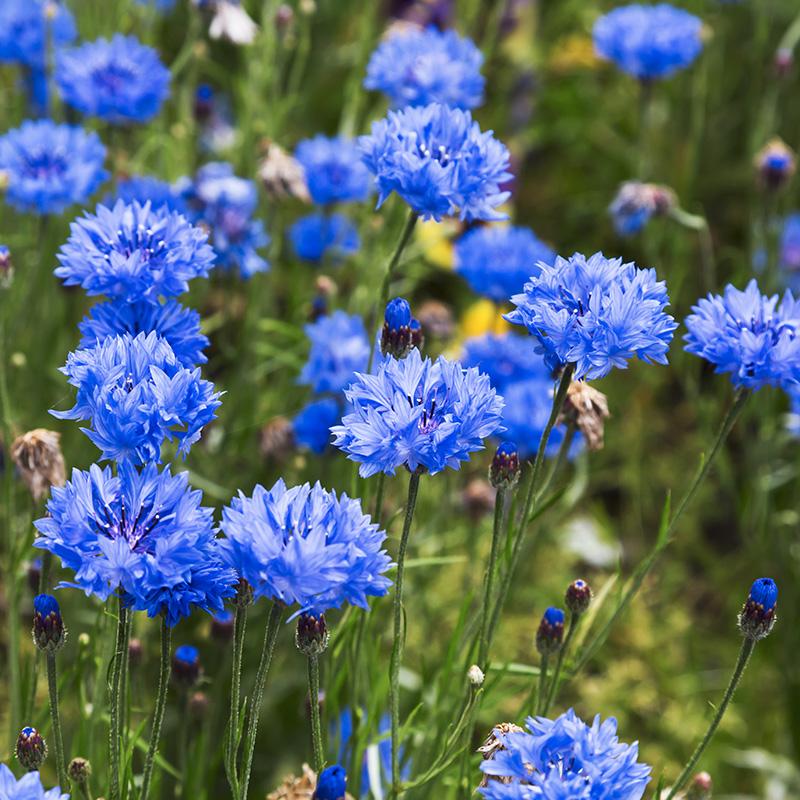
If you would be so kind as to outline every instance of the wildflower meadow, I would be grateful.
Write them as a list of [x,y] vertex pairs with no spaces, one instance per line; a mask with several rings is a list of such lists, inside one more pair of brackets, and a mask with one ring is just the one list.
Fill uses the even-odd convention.
[[469,800],[798,800],[800,791],[800,189],[795,175],[800,136],[800,11],[796,0],[685,0],[645,4],[598,0],[0,0],[0,800]]

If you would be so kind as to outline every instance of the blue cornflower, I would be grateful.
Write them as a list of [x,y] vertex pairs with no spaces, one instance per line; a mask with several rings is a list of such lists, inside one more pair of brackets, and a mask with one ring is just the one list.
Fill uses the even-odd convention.
[[43,214],[58,214],[72,204],[85,203],[90,196],[109,175],[103,167],[106,150],[97,134],[75,126],[56,124],[48,120],[22,122],[21,126],[0,137],[0,173],[4,173],[7,181],[6,199],[15,209]]
[[40,772],[36,771],[26,772],[18,781],[6,764],[0,764],[0,799],[5,800],[69,800],[70,795],[62,792],[58,786],[46,791],[41,782]]
[[0,62],[8,62],[21,64],[44,76],[47,61],[46,52],[48,38],[54,48],[68,44],[77,37],[77,29],[72,14],[63,4],[49,0],[4,0],[0,5]]
[[58,601],[50,594],[39,594],[34,597],[33,605],[34,609],[32,635],[34,643],[39,650],[46,652],[54,652],[62,647],[66,639],[66,631]]
[[448,467],[458,469],[462,461],[468,460],[470,453],[482,449],[484,439],[502,430],[501,416],[503,401],[492,388],[488,377],[475,369],[464,369],[461,364],[441,357],[435,362],[421,356],[415,347],[403,360],[387,358],[380,364],[376,375],[357,374],[354,382],[344,393],[351,405],[340,426],[333,427],[334,443],[352,460],[360,463],[360,473],[364,478],[382,471],[392,476],[398,467],[405,466],[412,472],[420,468],[434,474]]
[[56,59],[55,78],[64,102],[86,115],[99,118],[114,124],[144,123],[156,116],[169,93],[170,72],[162,63],[157,52],[152,48],[141,44],[136,37],[117,34],[110,41],[102,38],[59,53]]
[[459,36],[454,30],[441,31],[431,26],[424,29],[413,28],[396,33],[383,40],[370,57],[364,87],[385,93],[395,107],[426,105],[430,103],[442,103],[454,108],[473,109],[483,102],[484,79],[480,72],[483,61],[483,54],[469,38]]
[[511,195],[500,186],[510,179],[508,149],[488,131],[483,133],[469,112],[437,104],[412,108],[389,112],[385,119],[373,123],[371,135],[360,137],[359,142],[364,161],[374,176],[379,193],[378,206],[382,205],[392,192],[397,192],[414,212],[426,219],[441,220],[442,216],[458,214],[462,220],[498,220],[506,217],[495,209]]
[[362,162],[359,149],[355,140],[345,137],[328,137],[318,135],[312,138],[299,142],[295,151],[295,157],[305,172],[306,183],[313,202],[319,205],[326,205],[337,202],[356,202],[365,200],[369,194],[371,186],[370,173]]
[[200,378],[200,369],[187,369],[181,365],[169,344],[154,332],[133,336],[127,334],[106,338],[94,347],[71,352],[61,372],[67,374],[70,384],[78,388],[75,406],[67,412],[52,412],[57,418],[89,421],[90,427],[83,430],[101,451],[103,459],[130,460],[137,464],[160,460],[164,440],[177,441],[179,453],[185,454],[200,437],[202,428],[213,419],[220,401],[212,383]]
[[636,181],[629,181],[622,184],[608,210],[611,216],[617,233],[622,236],[631,236],[641,231],[653,216],[662,215],[668,212],[675,204],[675,194],[666,187],[655,184]]
[[218,257],[218,265],[226,270],[238,270],[245,279],[257,273],[269,271],[269,264],[257,251],[269,245],[270,239],[266,233],[262,222],[254,217],[258,202],[257,190],[254,182],[235,176],[232,165],[224,162],[211,162],[199,169],[193,181],[185,180],[179,184],[178,189],[189,210],[190,219],[197,224],[203,224],[209,229],[211,242]]
[[309,357],[301,372],[298,380],[302,384],[309,385],[315,393],[339,393],[352,382],[356,372],[366,370],[369,359],[370,349],[367,333],[361,318],[356,315],[350,315],[338,309],[330,315],[322,317],[314,323],[307,324],[304,329],[311,342]]
[[595,24],[593,32],[595,50],[600,57],[612,61],[623,71],[643,81],[669,77],[678,71],[689,66],[698,56],[703,48],[702,30],[703,24],[699,18],[688,12],[665,3],[652,6],[633,4],[619,7],[600,17]]
[[116,201],[121,200],[129,205],[137,201],[141,206],[149,201],[154,209],[165,205],[170,210],[186,215],[184,204],[178,193],[170,183],[151,176],[133,176],[118,182],[114,192],[106,197],[103,204],[110,207],[114,205]]
[[523,227],[512,226],[508,227],[477,227],[468,232],[455,244],[455,267],[457,272],[463,276],[473,291],[497,302],[507,302],[510,297],[521,290],[526,281],[539,272],[538,262],[553,264],[556,253],[538,239],[530,229]]
[[387,534],[363,514],[359,501],[326,490],[317,483],[313,487],[308,484],[289,488],[280,480],[269,490],[258,484],[250,498],[241,493],[224,509],[221,527],[226,537],[221,543],[227,562],[253,586],[256,595],[297,607],[298,612],[322,613],[346,603],[364,608],[368,607],[367,597],[385,595],[391,583],[384,575],[391,565],[390,557],[382,547]]
[[343,800],[345,796],[347,777],[345,770],[342,766],[336,764],[325,768],[319,775],[316,787],[311,800]]
[[147,612],[151,617],[163,612],[169,624],[174,625],[195,607],[211,612],[222,610],[224,598],[230,596],[237,576],[221,562],[218,541],[215,537],[212,510],[201,506],[202,492],[190,489],[186,472],[172,475],[168,466],[161,473],[152,462],[139,471],[129,462],[119,464],[117,476],[109,466],[103,469],[93,464],[88,472],[75,469],[64,487],[54,487],[47,505],[47,516],[35,522],[40,535],[35,542],[36,547],[50,551],[61,560],[63,567],[75,573],[73,580],[61,585],[77,588],[104,601],[118,591],[129,607]]
[[688,332],[684,337],[686,350],[711,362],[718,373],[730,373],[732,382],[737,386],[757,390],[768,384],[785,387],[800,382],[800,302],[787,290],[780,302],[777,294],[770,297],[761,294],[754,278],[742,292],[729,284],[722,295],[713,295],[700,299],[685,322]]
[[621,259],[607,259],[599,252],[588,258],[577,253],[568,259],[558,257],[552,266],[541,264],[540,274],[526,283],[523,292],[510,298],[517,308],[505,317],[509,321],[526,327],[538,340],[549,367],[555,370],[569,363],[575,364],[575,379],[603,377],[614,368],[626,368],[628,360],[635,356],[647,362],[667,363],[667,354],[676,322],[663,310],[669,303],[665,283],[657,280],[654,269],[639,269],[632,263],[623,264]]
[[[551,800],[641,800],[649,780],[650,767],[638,761],[638,744],[627,745],[618,741],[616,720],[612,718],[602,721],[597,715],[591,726],[586,725],[571,709],[554,720],[541,717],[527,719],[527,731],[505,733],[496,728],[493,732],[500,746],[489,759],[482,761],[481,769],[489,779],[479,790],[487,800],[532,800],[536,798]],[[507,783],[491,778],[503,778]]]
[[462,364],[466,367],[476,367],[490,378],[492,385],[503,395],[509,384],[533,378],[540,380],[552,379],[552,371],[547,368],[541,355],[536,353],[528,337],[509,333],[500,335],[492,334],[467,339],[463,346]]
[[800,212],[794,212],[786,217],[781,235],[779,250],[780,254],[780,265],[785,274],[786,281],[790,284],[797,284],[800,277]]
[[198,649],[192,645],[185,644],[177,647],[173,653],[172,662],[172,677],[180,684],[186,687],[190,687],[194,685],[200,676],[201,672],[200,654]]
[[321,454],[331,442],[331,427],[341,422],[341,410],[338,402],[332,398],[324,398],[309,403],[296,415],[292,422],[292,427],[295,441],[298,445],[310,449],[313,453]]
[[127,204],[120,200],[111,209],[98,204],[95,214],[88,213],[70,224],[71,235],[58,254],[60,265],[54,272],[68,286],[80,285],[90,296],[103,295],[128,302],[144,301],[156,304],[161,297],[173,297],[188,291],[188,281],[196,277],[206,277],[214,262],[214,252],[208,244],[205,232],[189,223],[186,218],[164,206],[155,208],[150,204]]
[[356,227],[346,216],[336,213],[328,215],[316,213],[304,216],[298,219],[289,229],[289,235],[293,249],[298,258],[317,264],[324,259],[338,261],[357,252],[361,244]]
[[739,626],[742,633],[746,638],[756,641],[764,638],[771,632],[776,620],[776,608],[778,596],[778,586],[772,578],[757,578],[752,585],[747,599],[739,616]]
[[208,360],[203,351],[209,344],[209,340],[200,332],[200,317],[196,311],[182,306],[174,299],[162,304],[155,304],[144,301],[128,303],[123,299],[96,304],[78,325],[83,337],[78,347],[84,349],[91,348],[108,337],[126,333],[134,337],[138,334],[154,332],[168,343],[180,364],[189,369]]

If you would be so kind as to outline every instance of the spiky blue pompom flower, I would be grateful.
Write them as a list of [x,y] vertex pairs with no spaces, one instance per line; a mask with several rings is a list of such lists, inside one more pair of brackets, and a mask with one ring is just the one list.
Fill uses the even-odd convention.
[[54,48],[58,48],[70,43],[77,37],[77,30],[73,16],[64,4],[50,0],[4,0],[0,5],[0,62],[18,63],[37,71],[44,71],[46,67],[46,53],[48,38]]
[[18,780],[6,764],[0,764],[0,796],[5,800],[69,800],[70,794],[62,793],[61,788],[57,786],[48,790],[43,787],[39,771],[28,771]]
[[289,228],[289,237],[294,251],[298,258],[316,264],[326,259],[336,262],[357,252],[360,244],[357,228],[346,216],[337,213],[329,214],[314,213],[300,218]]
[[463,220],[494,220],[506,218],[496,209],[511,195],[500,186],[510,179],[508,149],[488,131],[483,133],[469,112],[437,104],[421,107],[412,107],[397,111],[390,111],[385,119],[373,123],[370,135],[360,137],[359,142],[365,164],[373,174],[379,194],[378,206],[382,205],[392,192],[396,192],[421,217],[439,221],[445,215],[458,215]]
[[117,125],[147,122],[157,114],[169,94],[170,72],[162,63],[157,52],[151,47],[143,45],[136,37],[117,34],[110,41],[102,38],[59,53],[56,59],[55,79],[64,102],[85,115],[98,118]]
[[416,106],[439,103],[455,108],[473,109],[483,102],[484,79],[480,72],[483,61],[483,54],[469,38],[459,36],[454,30],[441,31],[431,26],[424,29],[413,28],[401,30],[385,38],[371,55],[364,84],[366,88],[383,92],[395,107]]
[[75,576],[61,585],[77,588],[104,601],[117,592],[128,606],[155,616],[163,613],[169,625],[175,624],[195,607],[211,612],[222,610],[224,598],[232,596],[236,574],[222,563],[214,531],[212,510],[201,506],[202,493],[189,487],[187,473],[172,474],[169,467],[161,471],[151,462],[138,471],[129,461],[119,464],[117,476],[110,469],[92,465],[89,471],[73,470],[71,478],[64,487],[54,487],[47,505],[47,516],[34,523],[39,532],[35,546],[53,553]]
[[258,251],[266,247],[270,241],[261,220],[255,217],[258,200],[256,185],[253,181],[236,176],[231,164],[224,162],[210,162],[198,170],[193,180],[185,179],[178,183],[177,189],[181,199],[186,204],[188,217],[196,224],[205,226],[210,231],[210,241],[218,257],[218,265],[225,270],[238,271],[243,278],[249,278],[258,273],[268,271],[270,265]]
[[68,286],[80,285],[90,296],[102,295],[131,303],[142,301],[157,303],[161,297],[171,298],[188,291],[188,281],[196,277],[206,277],[214,263],[214,253],[203,230],[190,224],[185,217],[163,206],[155,207],[149,203],[125,203],[119,199],[111,209],[99,204],[94,214],[87,213],[70,224],[70,237],[58,253],[59,267],[53,272]]
[[422,469],[434,474],[448,467],[458,469],[471,453],[484,448],[484,439],[501,431],[503,402],[492,387],[488,377],[475,369],[464,369],[461,364],[441,357],[434,362],[421,356],[416,347],[403,359],[385,358],[374,375],[358,374],[345,394],[350,404],[341,425],[333,428],[334,444],[360,465],[359,473],[366,478],[381,471],[392,476],[398,467],[405,467],[412,472]]
[[323,398],[309,403],[292,419],[292,427],[295,441],[299,446],[304,447],[320,455],[331,442],[331,428],[341,421],[341,411],[339,402],[331,398]]
[[457,272],[463,276],[474,292],[498,302],[507,302],[511,296],[521,291],[526,281],[539,272],[538,262],[552,264],[556,254],[552,249],[538,239],[531,229],[520,226],[496,227],[477,227],[468,232],[455,244],[455,267]]
[[599,252],[588,258],[577,253],[568,259],[557,257],[553,265],[540,264],[540,274],[525,284],[523,292],[510,298],[517,308],[505,317],[508,321],[524,326],[536,338],[550,368],[556,370],[568,364],[575,364],[575,379],[603,377],[614,368],[627,368],[627,362],[635,356],[647,362],[667,364],[667,353],[677,324],[664,310],[669,302],[665,283],[657,280],[654,269],[639,269],[632,263],[622,263],[622,259],[608,259]]
[[118,181],[114,191],[104,199],[103,204],[112,208],[116,201],[121,200],[128,204],[138,202],[141,206],[148,202],[155,208],[166,206],[171,210],[185,215],[186,211],[184,202],[173,185],[156,177],[135,175],[128,178]]
[[354,380],[355,373],[366,369],[369,359],[370,350],[367,333],[362,318],[337,309],[331,314],[305,326],[304,330],[311,343],[309,357],[301,372],[298,380],[302,384],[310,386],[315,393],[339,393]]
[[638,744],[622,744],[617,737],[617,721],[612,718],[602,721],[598,714],[589,727],[570,709],[555,720],[539,717],[529,717],[526,722],[527,731],[513,732],[492,731],[500,744],[491,757],[482,762],[481,769],[489,780],[478,790],[486,800],[613,800],[641,800],[649,781],[650,767],[638,761]]
[[382,548],[386,534],[364,514],[358,501],[325,489],[318,483],[288,488],[280,479],[270,490],[258,484],[250,498],[241,493],[224,509],[221,527],[226,538],[220,543],[227,562],[253,587],[256,595],[296,607],[295,611],[319,614],[347,603],[364,608],[368,608],[368,596],[385,596],[391,583],[384,574],[392,564],[389,556]]
[[208,361],[203,351],[209,344],[209,339],[200,332],[200,315],[194,310],[183,306],[173,299],[159,305],[144,301],[129,303],[124,300],[115,300],[96,304],[78,325],[83,337],[79,345],[82,349],[91,348],[109,337],[127,333],[134,337],[140,333],[154,332],[168,343],[180,364],[188,369]]
[[742,292],[729,284],[722,295],[711,295],[698,301],[685,321],[688,332],[684,337],[686,350],[703,358],[713,364],[717,373],[729,373],[734,385],[756,391],[766,385],[788,386],[800,383],[800,302],[787,290],[779,302],[779,295],[763,296],[754,278]]
[[203,427],[213,419],[220,401],[212,383],[201,378],[199,369],[188,369],[182,366],[169,344],[154,332],[135,335],[125,334],[104,339],[94,347],[71,352],[62,371],[77,390],[76,404],[66,412],[52,412],[57,418],[89,421],[89,428],[82,429],[101,451],[103,459],[129,460],[137,464],[160,461],[164,441],[177,441],[178,452],[185,455],[200,436]]
[[106,154],[106,150],[97,134],[75,126],[56,124],[48,120],[24,121],[21,126],[0,137],[0,173],[4,173],[7,184],[6,201],[19,211],[43,214],[58,214],[71,205],[84,203],[109,175],[103,166]]
[[669,77],[678,71],[689,66],[698,56],[703,49],[702,20],[690,13],[666,3],[651,6],[636,4],[617,7],[597,20],[593,32],[595,50],[600,57],[612,61],[623,71],[643,81]]
[[303,168],[309,193],[313,202],[319,205],[327,205],[338,202],[357,202],[365,200],[369,195],[371,184],[370,174],[362,161],[356,140],[341,136],[333,137],[318,135],[312,138],[300,141],[295,149],[295,158]]

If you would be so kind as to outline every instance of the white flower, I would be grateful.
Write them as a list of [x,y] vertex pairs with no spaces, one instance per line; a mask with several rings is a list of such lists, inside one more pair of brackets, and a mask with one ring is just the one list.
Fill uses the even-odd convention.
[[209,29],[209,34],[212,39],[224,38],[236,45],[247,45],[253,42],[259,28],[242,6],[233,0],[220,0],[216,6],[216,12]]

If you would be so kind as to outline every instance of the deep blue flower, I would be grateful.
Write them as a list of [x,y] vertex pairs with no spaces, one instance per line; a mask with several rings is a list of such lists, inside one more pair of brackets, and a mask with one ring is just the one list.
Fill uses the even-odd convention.
[[556,254],[546,245],[538,239],[530,229],[523,227],[476,227],[468,232],[455,244],[455,267],[457,272],[463,276],[474,292],[498,302],[507,302],[511,296],[521,291],[526,281],[539,273],[538,262],[552,264]]
[[150,5],[155,7],[159,12],[165,13],[172,10],[176,4],[176,0],[137,0],[138,3],[144,5]]
[[218,542],[214,534],[212,510],[201,506],[202,493],[189,487],[187,473],[171,474],[169,466],[160,473],[154,464],[148,464],[139,472],[131,463],[120,463],[116,477],[109,466],[102,470],[94,464],[89,471],[73,470],[72,477],[63,488],[54,487],[47,505],[47,516],[34,523],[40,534],[34,546],[50,551],[59,558],[64,568],[74,572],[74,580],[62,583],[104,600],[118,591],[128,606],[152,616],[163,613],[171,626],[190,614],[193,607],[220,612],[224,598],[232,596],[236,575],[221,563]]
[[777,602],[778,594],[778,587],[774,580],[770,578],[758,578],[752,585],[749,594],[748,600],[761,606],[763,610],[770,611],[774,608]]
[[595,49],[600,57],[612,61],[623,71],[641,80],[665,78],[690,65],[703,50],[702,21],[688,12],[665,3],[652,6],[633,4],[616,8],[599,18],[595,24],[593,33]]
[[631,236],[641,231],[653,216],[665,214],[675,203],[675,196],[668,188],[655,184],[636,181],[629,181],[622,184],[609,208],[609,212],[612,218],[616,232],[622,236]]
[[96,133],[84,131],[81,127],[56,124],[48,120],[22,122],[21,126],[0,137],[0,172],[5,173],[8,184],[6,195],[7,202],[19,211],[31,211],[41,214],[58,214],[72,204],[85,203],[90,196],[109,175],[103,167],[106,150]]
[[771,632],[776,620],[776,608],[778,596],[778,586],[772,578],[760,578],[755,580],[751,587],[748,597],[739,616],[739,625],[743,635],[747,638],[756,641],[763,639]]
[[314,453],[321,454],[331,442],[331,427],[341,422],[341,410],[338,402],[332,398],[322,398],[322,399],[310,402],[296,415],[292,422],[295,442],[300,446],[310,449]]
[[370,351],[366,329],[361,318],[356,315],[348,315],[345,311],[338,310],[304,327],[305,331],[311,342],[311,346],[308,359],[299,376],[299,382],[310,386],[315,393],[338,393],[351,383],[356,372],[365,370],[368,364]]
[[170,72],[162,63],[157,52],[152,48],[141,44],[136,37],[117,34],[110,41],[102,38],[59,53],[56,59],[55,76],[63,101],[85,115],[99,118],[114,124],[144,123],[156,116],[169,93]]
[[770,297],[761,294],[754,278],[742,292],[729,284],[722,295],[713,295],[700,299],[685,322],[688,332],[684,337],[686,350],[711,362],[718,373],[730,373],[734,385],[756,390],[768,385],[786,386],[800,381],[800,302],[787,290],[780,302],[777,294]]
[[363,201],[368,197],[371,185],[370,174],[362,161],[359,149],[355,140],[345,137],[328,137],[318,135],[312,138],[299,142],[295,151],[295,157],[305,171],[306,183],[313,202],[319,205],[326,205],[337,202]]
[[391,330],[395,331],[405,327],[409,327],[412,319],[410,304],[403,298],[398,297],[391,300],[387,303],[384,316],[384,320]]
[[344,768],[337,764],[325,768],[319,775],[316,787],[313,795],[312,800],[344,800],[346,789],[347,776]]
[[186,665],[193,666],[199,664],[199,650],[194,646],[185,644],[176,648],[174,654],[174,660],[185,663]]
[[414,323],[420,324],[412,316],[409,303],[403,298],[394,298],[387,303],[384,315],[384,323],[382,327],[380,338],[380,349],[383,356],[389,355],[397,358],[404,358],[415,344],[414,337]]
[[785,276],[786,282],[795,286],[800,280],[800,212],[794,212],[786,217],[781,235],[780,246],[780,264]]
[[589,258],[577,253],[567,260],[558,257],[552,266],[540,264],[541,273],[524,285],[524,292],[511,298],[517,309],[505,317],[509,321],[526,327],[538,340],[549,367],[554,370],[569,363],[575,364],[575,379],[603,377],[614,368],[626,368],[629,360],[635,356],[647,362],[667,363],[667,354],[676,323],[664,310],[669,300],[664,282],[658,281],[654,269],[639,269],[632,263],[623,264],[621,259],[607,259],[599,252]]
[[509,333],[500,335],[490,334],[468,339],[464,342],[461,362],[466,367],[476,367],[482,372],[488,375],[492,384],[499,393],[503,395],[509,384],[533,378],[543,380],[552,379],[552,372],[547,368],[541,355],[536,353],[528,337]]
[[422,218],[441,220],[442,216],[458,214],[462,220],[502,220],[506,216],[496,210],[511,194],[500,187],[513,176],[509,173],[509,153],[506,147],[493,136],[491,131],[483,132],[468,112],[437,104],[389,112],[385,119],[373,123],[371,135],[360,137],[359,142],[364,161],[374,176],[379,193],[378,207],[395,191]]
[[[650,776],[650,767],[638,761],[638,745],[618,742],[616,720],[612,718],[602,721],[597,715],[591,726],[586,725],[571,709],[553,721],[542,717],[527,718],[527,731],[504,733],[497,729],[493,732],[501,746],[494,751],[492,758],[483,761],[480,768],[489,779],[486,786],[479,789],[483,797],[489,800],[624,800],[640,800],[644,794]],[[503,778],[509,782],[503,783],[490,777]]]
[[356,227],[346,216],[337,213],[328,215],[316,213],[300,217],[289,229],[289,235],[293,249],[298,258],[314,263],[318,263],[325,259],[336,261],[356,253],[361,245]]
[[441,357],[435,362],[423,358],[415,347],[403,360],[387,358],[380,364],[376,375],[357,374],[354,382],[344,393],[351,404],[340,425],[333,428],[335,442],[352,460],[361,463],[359,473],[365,477],[381,472],[393,475],[398,467],[405,466],[412,472],[421,467],[433,474],[449,467],[457,470],[462,462],[468,460],[470,453],[482,449],[484,439],[502,430],[501,417],[503,402],[491,386],[488,377],[475,369],[464,369],[461,364]]
[[121,200],[128,204],[136,202],[142,205],[149,201],[154,209],[166,205],[169,210],[176,211],[182,214],[186,214],[184,203],[176,190],[170,183],[151,176],[132,176],[118,182],[114,192],[106,197],[103,204],[110,207],[114,205],[117,200]]
[[4,0],[0,5],[0,62],[8,62],[21,64],[43,74],[46,66],[46,48],[49,39],[52,46],[57,48],[70,43],[77,37],[77,31],[74,19],[71,13],[63,4],[49,0]]
[[124,300],[115,300],[94,305],[88,315],[78,324],[83,337],[78,347],[84,349],[91,348],[108,337],[126,333],[135,336],[140,333],[154,332],[168,343],[180,364],[185,367],[191,368],[208,360],[203,351],[209,344],[209,340],[200,332],[200,317],[196,311],[182,306],[174,299],[162,304],[155,304],[144,301],[129,303]]
[[473,109],[483,101],[484,79],[480,72],[484,56],[471,40],[460,36],[454,31],[441,31],[432,26],[424,29],[412,28],[402,30],[384,39],[371,55],[364,84],[366,88],[384,92],[395,107],[426,105],[430,103],[441,103],[456,108]]
[[391,583],[384,575],[392,562],[382,546],[387,534],[363,514],[359,501],[322,488],[319,483],[289,488],[280,480],[269,490],[258,484],[250,498],[241,493],[223,511],[222,529],[226,537],[221,544],[228,563],[253,586],[256,595],[297,607],[297,612],[322,613],[346,603],[367,609],[369,596],[384,596]]
[[185,688],[190,688],[196,684],[201,674],[202,670],[199,651],[195,646],[185,644],[176,648],[173,654],[172,661],[172,677],[177,683]]
[[41,782],[40,772],[36,771],[26,772],[18,781],[6,764],[0,764],[0,799],[5,800],[69,800],[70,795],[66,793],[62,794],[61,789],[57,786],[46,791]]
[[71,352],[63,370],[72,385],[78,388],[75,406],[67,412],[52,412],[57,418],[89,421],[90,427],[83,430],[102,452],[102,458],[146,463],[160,460],[163,441],[177,441],[180,454],[185,454],[200,437],[202,428],[213,419],[220,401],[212,383],[201,378],[199,369],[188,369],[182,366],[167,342],[152,332],[133,337],[128,334],[107,338],[94,347]]
[[548,607],[542,617],[536,635],[536,647],[540,654],[544,655],[548,655],[558,651],[561,647],[563,639],[565,617],[565,613],[562,609],[555,607]]
[[236,176],[231,165],[224,162],[212,162],[199,169],[193,181],[186,179],[179,184],[178,189],[189,210],[190,219],[197,224],[204,224],[210,232],[210,240],[217,255],[219,266],[226,270],[238,270],[242,277],[249,278],[256,273],[269,271],[269,263],[257,252],[269,244],[270,240],[260,219],[254,217],[258,202],[257,190],[254,182]]
[[148,203],[141,205],[136,201],[129,205],[120,200],[111,209],[98,204],[95,214],[88,213],[70,224],[70,236],[57,255],[60,265],[54,272],[68,286],[79,285],[91,296],[101,295],[130,302],[145,301],[156,304],[161,297],[174,297],[188,290],[188,281],[196,277],[206,277],[214,262],[214,252],[208,244],[205,232],[189,223],[186,218],[164,206],[155,208]]

